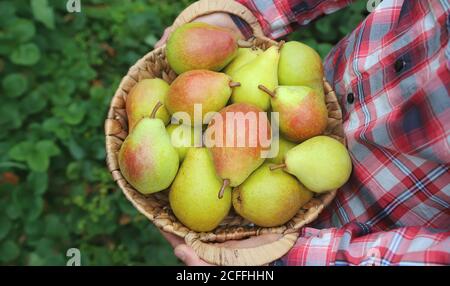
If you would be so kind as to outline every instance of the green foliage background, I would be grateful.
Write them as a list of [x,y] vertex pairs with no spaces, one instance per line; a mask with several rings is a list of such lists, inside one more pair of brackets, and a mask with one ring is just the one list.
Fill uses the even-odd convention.
[[[134,62],[153,47],[163,31],[192,0],[165,1],[157,0],[81,0],[82,12],[70,14],[66,10],[66,0],[0,0],[0,265],[66,265],[66,250],[73,247],[81,249],[82,265],[173,265],[178,263],[169,246],[148,220],[134,210],[113,182],[105,166],[103,123],[110,100],[122,77]],[[319,20],[291,35],[290,38],[306,42],[325,56],[333,45],[356,26],[364,16],[366,1],[359,1],[348,8]]]

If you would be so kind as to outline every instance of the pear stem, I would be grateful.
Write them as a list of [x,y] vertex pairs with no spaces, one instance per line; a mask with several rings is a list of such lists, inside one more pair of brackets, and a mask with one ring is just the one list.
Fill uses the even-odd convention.
[[286,42],[282,40],[283,41],[279,41],[281,42],[278,44],[278,50],[280,51]]
[[241,83],[239,82],[235,82],[231,81],[229,84],[229,87],[233,88],[238,87],[242,86],[241,85]]
[[270,90],[266,87],[264,85],[260,84],[259,86],[258,84],[258,88],[269,95],[270,97],[275,98],[276,96],[275,92],[274,92]]
[[224,179],[223,182],[222,186],[218,194],[218,198],[221,199],[222,199],[226,188],[229,186],[230,182],[230,180],[228,179]]
[[150,118],[154,119],[156,116],[156,114],[160,107],[164,106],[163,105],[159,100],[153,109],[152,112],[150,116]]
[[280,169],[282,169],[286,168],[286,164],[284,162],[283,164],[275,165],[271,166],[270,169],[272,171]]

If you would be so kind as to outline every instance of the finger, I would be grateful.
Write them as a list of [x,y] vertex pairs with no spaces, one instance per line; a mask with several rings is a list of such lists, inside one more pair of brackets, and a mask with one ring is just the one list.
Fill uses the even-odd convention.
[[182,262],[188,266],[211,266],[211,265],[200,259],[192,248],[184,244],[181,244],[176,247],[174,251],[175,256],[177,256]]
[[178,245],[183,244],[185,243],[183,239],[171,233],[166,232],[162,230],[160,230],[161,233],[173,248],[177,247]]
[[158,48],[162,46],[166,43],[168,38],[170,35],[172,31],[172,27],[167,27],[169,28],[166,28],[163,34],[163,35],[159,41],[155,44],[154,48]]

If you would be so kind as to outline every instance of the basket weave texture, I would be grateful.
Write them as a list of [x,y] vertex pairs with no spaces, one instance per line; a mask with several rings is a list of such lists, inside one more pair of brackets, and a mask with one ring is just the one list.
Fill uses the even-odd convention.
[[[187,228],[178,221],[171,211],[168,200],[168,190],[146,196],[142,195],[129,184],[121,174],[118,164],[118,155],[121,145],[128,134],[127,116],[125,110],[125,105],[128,93],[136,83],[143,79],[154,78],[161,78],[170,84],[177,76],[170,67],[165,56],[165,46],[148,53],[132,66],[122,80],[111,101],[110,107],[105,124],[107,160],[107,165],[114,179],[126,197],[140,213],[144,215],[160,229],[184,238],[187,244],[191,246],[201,258],[208,262],[219,265],[264,265],[281,257],[294,245],[300,228],[316,219],[319,214],[335,197],[336,191],[332,191],[315,197],[299,210],[295,217],[283,226],[268,228],[260,227],[253,225],[232,211],[219,227],[212,232],[202,233],[197,233]],[[328,110],[328,125],[324,134],[332,137],[344,143],[341,110],[335,94],[330,85],[324,80],[325,99]],[[189,21],[194,18],[188,15],[207,9],[207,11],[225,11],[241,15],[247,15],[247,20],[251,21],[248,15],[242,12],[246,8],[235,2],[208,0],[197,2],[182,13],[175,23],[180,26],[184,21]],[[249,248],[239,248],[225,247],[220,243],[231,240],[239,240],[264,234],[280,234],[273,242]],[[253,46],[265,49],[278,43],[263,37],[255,37],[251,42]],[[203,3],[207,3],[207,7],[202,7]],[[212,7],[217,2],[218,7]]]

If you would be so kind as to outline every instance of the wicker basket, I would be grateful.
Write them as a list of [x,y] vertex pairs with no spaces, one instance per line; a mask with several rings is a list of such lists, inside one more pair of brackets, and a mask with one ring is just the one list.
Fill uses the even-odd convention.
[[[161,78],[170,83],[176,78],[176,73],[170,69],[165,57],[165,47],[161,47],[145,55],[133,66],[129,70],[127,74],[122,80],[112,100],[105,124],[107,159],[107,165],[112,174],[113,178],[131,203],[160,229],[184,238],[187,244],[191,246],[202,259],[210,263],[221,265],[263,265],[271,262],[283,256],[295,243],[300,228],[316,219],[319,214],[332,200],[335,196],[336,191],[329,192],[315,197],[300,210],[295,217],[283,226],[271,228],[264,228],[252,225],[232,211],[219,227],[212,232],[204,233],[197,233],[187,228],[178,221],[171,211],[168,200],[168,190],[146,196],[139,193],[125,180],[120,171],[118,164],[117,155],[123,141],[128,133],[127,117],[125,110],[125,104],[128,93],[135,84],[142,79],[151,78]],[[177,19],[174,24],[175,27],[191,21],[198,16],[214,12],[225,12],[237,15],[247,21],[254,29],[255,38],[251,41],[254,46],[265,49],[277,43],[264,37],[257,21],[248,9],[234,1],[218,0],[198,1],[186,9]],[[341,110],[335,94],[329,84],[324,80],[324,87],[329,115],[328,125],[325,134],[335,138],[344,143]],[[237,248],[225,247],[220,243],[231,240],[239,240],[268,233],[279,234],[275,240],[269,243],[249,248]]]

